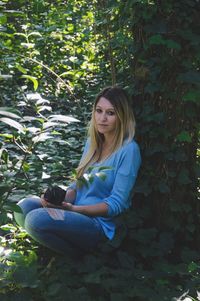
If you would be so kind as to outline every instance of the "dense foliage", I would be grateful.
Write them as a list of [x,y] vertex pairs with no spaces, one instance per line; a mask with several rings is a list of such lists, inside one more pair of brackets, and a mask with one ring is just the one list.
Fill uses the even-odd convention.
[[[199,197],[198,193],[199,163],[199,119],[199,48],[200,44],[198,14],[200,5],[198,0],[172,1],[149,1],[145,0],[125,1],[110,0],[88,1],[84,0],[56,1],[11,1],[5,0],[0,2],[0,46],[1,62],[0,85],[1,89],[0,104],[0,159],[0,210],[1,240],[0,277],[0,300],[57,300],[138,300],[199,300],[200,281],[199,276]],[[17,227],[13,219],[13,210],[18,210],[14,202],[30,193],[40,194],[49,182],[67,186],[80,157],[92,101],[101,87],[116,83],[124,87],[130,93],[137,122],[136,140],[140,143],[143,162],[135,189],[132,209],[122,217],[116,239],[93,254],[85,256],[77,261],[59,256],[39,246],[29,238],[24,230]]]

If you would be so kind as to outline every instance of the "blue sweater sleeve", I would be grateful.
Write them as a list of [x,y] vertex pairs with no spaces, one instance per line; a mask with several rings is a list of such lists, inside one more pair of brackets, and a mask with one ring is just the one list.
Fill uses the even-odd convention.
[[131,192],[136,180],[139,168],[141,164],[141,157],[139,148],[137,144],[135,142],[125,145],[122,149],[119,158],[116,170],[116,174],[114,183],[112,191],[110,196],[103,201],[108,204],[108,216],[110,217],[115,216],[119,214],[130,207],[131,203],[130,196]]

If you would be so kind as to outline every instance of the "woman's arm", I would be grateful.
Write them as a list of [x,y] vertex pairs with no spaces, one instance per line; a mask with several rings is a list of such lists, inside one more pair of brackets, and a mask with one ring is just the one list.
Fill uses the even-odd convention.
[[101,216],[106,217],[108,212],[108,205],[104,202],[99,203],[94,205],[74,205],[70,203],[63,202],[62,205],[63,205],[63,209],[70,211],[71,211],[83,214],[89,216]]
[[63,201],[62,206],[52,205],[54,204],[49,203],[41,197],[41,203],[43,207],[67,210],[67,211],[71,211],[75,212],[89,216],[101,216],[106,217],[107,215],[108,209],[108,205],[105,203],[104,202],[93,205],[81,205],[83,206],[75,205],[71,204],[73,203],[68,202],[64,202]]

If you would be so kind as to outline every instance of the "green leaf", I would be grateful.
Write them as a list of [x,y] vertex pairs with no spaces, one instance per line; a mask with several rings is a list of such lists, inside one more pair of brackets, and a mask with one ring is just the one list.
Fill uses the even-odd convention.
[[33,36],[37,36],[42,37],[42,35],[38,32],[32,32],[28,34],[28,37]]
[[22,37],[26,38],[28,36],[26,34],[22,33],[21,33],[17,32],[19,33],[14,33],[14,35],[22,36]]
[[[12,118],[20,119],[21,118],[20,115],[19,117],[20,113],[18,110],[8,107],[0,107],[0,115],[2,115]],[[17,115],[18,113],[19,115]]]
[[175,41],[173,40],[168,39],[168,40],[165,41],[166,46],[169,48],[176,49],[177,50],[181,50],[181,45]]
[[77,187],[80,188],[84,186],[85,185],[87,187],[89,187],[87,179],[86,179],[83,177],[82,177],[78,179],[77,182]]
[[94,174],[102,180],[105,181],[106,179],[106,174],[102,172],[99,172]]
[[3,209],[7,210],[5,211],[10,211],[15,212],[22,213],[22,210],[17,204],[13,203],[6,203],[3,207]]
[[54,136],[52,136],[48,133],[42,133],[32,138],[32,140],[36,145],[36,143],[45,141],[49,139],[54,139]]
[[4,133],[6,134],[0,134],[0,137],[3,137],[7,139],[12,139],[15,137],[11,134]]
[[17,69],[24,74],[28,74],[27,73],[28,70],[24,68],[18,63],[17,62],[16,67]]
[[176,136],[178,137],[176,137],[179,142],[186,142],[191,143],[192,141],[192,139],[189,132],[185,131],[183,131]]
[[101,167],[97,169],[100,171],[105,170],[103,171],[109,170],[113,170],[113,167],[107,166],[101,166]]
[[0,121],[5,123],[12,127],[13,127],[19,131],[19,132],[24,133],[25,131],[25,127],[20,124],[20,123],[9,118],[0,118]]
[[200,266],[196,263],[195,262],[191,262],[188,266],[188,272],[190,273],[198,270]]
[[35,44],[33,43],[21,43],[21,47],[22,46],[25,48],[29,49],[33,49],[35,46]]
[[1,13],[0,14],[0,24],[2,25],[7,23],[7,18],[5,14]]
[[186,185],[191,183],[191,181],[189,177],[189,171],[187,169],[183,168],[182,168],[178,175],[178,183],[181,185]]
[[149,43],[152,45],[153,44],[157,45],[162,44],[166,43],[165,42],[161,35],[159,34],[155,34],[157,35],[154,35],[149,38]]
[[4,194],[10,190],[10,187],[9,186],[5,184],[1,184],[0,189],[0,196],[4,195]]
[[25,78],[33,82],[35,92],[37,90],[38,86],[38,82],[36,78],[36,77],[28,75],[23,75],[20,77]]
[[22,167],[23,167],[24,172],[28,172],[30,170],[30,166],[29,163],[25,162],[24,162]]
[[17,231],[17,227],[13,226],[15,225],[10,224],[7,224],[0,226],[0,230],[1,229],[4,231],[8,231],[13,232]]
[[200,95],[200,91],[198,90],[192,90],[188,91],[183,97],[183,100],[189,102],[195,102],[193,103],[199,104],[200,102],[199,103]]
[[78,122],[79,122],[79,120],[75,118],[70,116],[60,115],[52,115],[50,116],[49,117],[49,121],[60,121],[65,123]]
[[1,74],[0,72],[0,80],[8,80],[13,78],[13,75],[7,74]]

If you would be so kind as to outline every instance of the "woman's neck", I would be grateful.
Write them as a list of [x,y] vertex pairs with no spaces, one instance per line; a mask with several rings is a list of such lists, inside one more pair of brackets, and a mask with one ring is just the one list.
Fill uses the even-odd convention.
[[114,135],[104,135],[103,147],[105,147],[110,146],[114,144],[114,137],[115,139]]
[[114,141],[114,137],[111,137],[111,141],[110,139],[105,139],[100,150],[98,160],[97,158],[97,162],[103,161],[109,157],[112,153],[113,151]]

